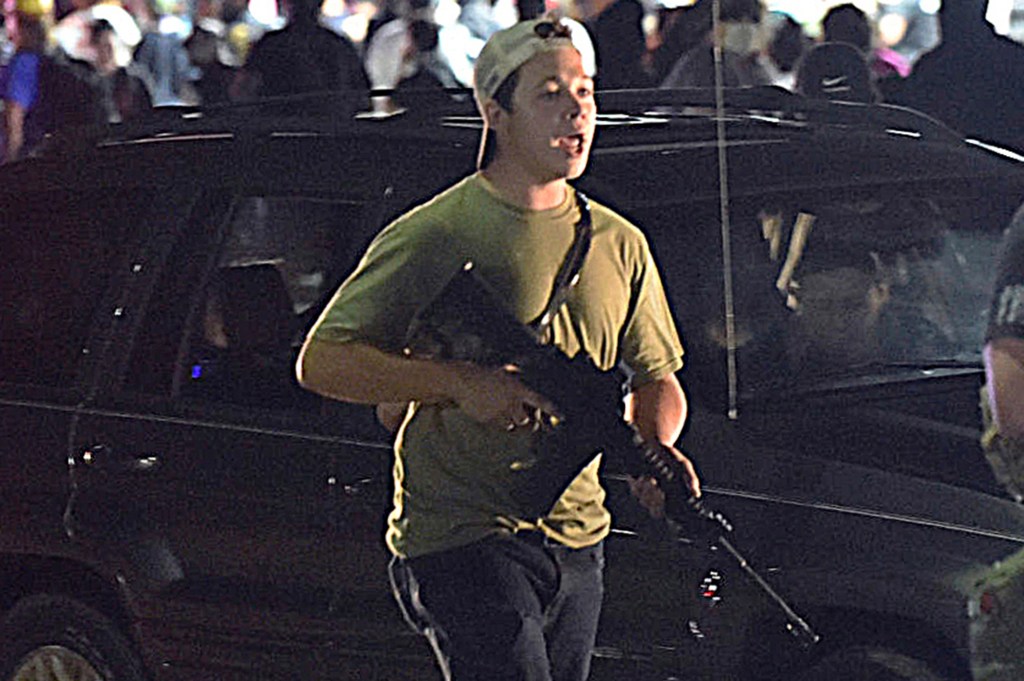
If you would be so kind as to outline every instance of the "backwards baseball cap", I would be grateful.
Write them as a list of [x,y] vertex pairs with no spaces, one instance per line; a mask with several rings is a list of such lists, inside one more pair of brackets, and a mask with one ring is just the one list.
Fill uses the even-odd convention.
[[593,45],[584,27],[572,19],[543,17],[517,23],[492,35],[482,49],[475,63],[474,78],[474,95],[479,106],[491,99],[508,77],[534,56],[540,53],[566,47],[575,48],[583,59],[584,72],[591,77],[596,71]]
[[873,102],[878,98],[871,81],[870,70],[861,52],[851,44],[836,42],[826,42],[815,46],[804,55],[797,69],[796,90],[803,95],[814,98],[867,103]]

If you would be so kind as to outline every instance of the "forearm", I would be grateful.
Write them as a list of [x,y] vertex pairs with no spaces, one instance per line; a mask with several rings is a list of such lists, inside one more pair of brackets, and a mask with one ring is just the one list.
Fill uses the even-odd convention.
[[9,162],[17,159],[20,155],[21,150],[24,143],[24,125],[25,111],[23,107],[11,101],[7,101],[5,109],[6,153],[6,160]]
[[1006,337],[996,339],[986,345],[984,353],[990,402],[994,419],[1001,435],[1014,439],[1024,439],[1024,340],[1015,338]]
[[680,437],[687,415],[687,403],[682,389],[674,374],[643,385],[633,392],[630,399],[629,418],[643,439],[649,442],[657,442],[667,445],[673,445]]
[[549,400],[527,388],[519,379],[516,372],[503,367],[489,368],[469,363],[416,359],[383,351],[364,343],[343,343],[321,340],[307,341],[300,354],[296,369],[299,382],[308,389],[337,400],[369,404],[420,402],[431,403],[451,403],[457,406],[470,418],[478,422],[508,428],[528,425],[538,411],[545,414],[558,415],[559,411]]
[[[701,483],[693,463],[674,446],[680,436],[687,417],[687,405],[684,391],[673,374],[639,387],[631,395],[627,415],[643,439],[649,443],[657,442],[669,449],[684,470],[687,478],[685,483],[691,497],[701,497]],[[654,482],[643,477],[631,481],[630,487],[633,493],[654,517],[663,515],[664,495]]]
[[369,344],[354,342],[339,342],[313,339],[305,344],[298,359],[296,369],[299,382],[309,390],[337,400],[367,404],[400,403],[414,400],[429,402],[457,401],[468,365],[456,363],[411,358],[383,351]]

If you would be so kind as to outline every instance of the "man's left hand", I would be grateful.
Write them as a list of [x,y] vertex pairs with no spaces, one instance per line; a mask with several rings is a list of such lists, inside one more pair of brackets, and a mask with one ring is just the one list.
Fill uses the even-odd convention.
[[[638,501],[650,514],[654,518],[659,519],[664,517],[665,501],[665,492],[659,485],[656,479],[650,476],[629,477],[629,484],[631,492]],[[688,478],[686,482],[689,493],[692,497],[697,498],[701,497],[700,481],[692,462],[676,448],[665,446],[686,471]]]

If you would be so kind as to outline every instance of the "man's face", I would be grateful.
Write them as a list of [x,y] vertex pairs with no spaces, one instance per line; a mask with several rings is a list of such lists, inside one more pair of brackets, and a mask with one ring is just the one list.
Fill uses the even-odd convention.
[[115,37],[112,31],[107,31],[96,37],[94,42],[95,54],[93,65],[98,71],[105,74],[111,72],[117,68],[115,57]]
[[512,98],[512,112],[504,111],[495,102],[490,103],[490,122],[498,140],[498,161],[516,166],[523,177],[534,183],[541,184],[563,179],[575,179],[585,171],[595,130],[596,112],[592,79],[585,74],[580,54],[570,46],[536,54],[518,70],[518,82]]

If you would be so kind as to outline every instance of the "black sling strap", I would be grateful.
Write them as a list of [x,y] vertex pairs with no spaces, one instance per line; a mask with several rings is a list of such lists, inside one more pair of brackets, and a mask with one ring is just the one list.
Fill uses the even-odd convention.
[[544,311],[530,326],[538,338],[543,337],[558,310],[565,302],[572,287],[577,283],[579,272],[590,247],[592,234],[592,221],[589,200],[582,192],[575,190],[579,216],[574,228],[574,240],[555,278],[551,295]]

